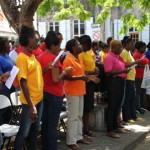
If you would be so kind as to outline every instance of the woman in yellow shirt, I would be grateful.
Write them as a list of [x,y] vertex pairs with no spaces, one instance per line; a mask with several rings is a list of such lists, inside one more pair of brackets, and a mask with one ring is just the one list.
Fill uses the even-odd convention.
[[[91,40],[90,36],[86,35],[84,35],[80,37],[79,41],[82,46],[83,50],[83,52],[79,54],[79,60],[83,63],[86,76],[87,75],[97,75],[99,72],[96,66],[95,65],[95,61],[89,53],[91,52],[89,52],[91,49]],[[89,131],[88,124],[89,118],[89,114],[92,110],[93,112],[94,106],[94,89],[95,83],[92,81],[88,81],[90,82],[86,82],[86,94],[84,96],[84,108],[83,119],[84,133],[85,135],[92,136],[93,134],[93,132]]]

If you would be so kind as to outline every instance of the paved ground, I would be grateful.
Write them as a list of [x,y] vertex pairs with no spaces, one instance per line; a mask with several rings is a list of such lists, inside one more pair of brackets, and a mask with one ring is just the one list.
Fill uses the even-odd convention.
[[[92,143],[89,145],[78,144],[81,146],[82,150],[133,150],[134,148],[137,144],[142,142],[145,138],[147,134],[150,129],[150,112],[146,112],[143,116],[142,114],[143,120],[144,121],[137,121],[135,124],[126,126],[126,128],[130,129],[131,131],[128,133],[122,134],[121,137],[122,135],[121,139],[113,139],[106,136],[106,132],[96,132],[96,137],[93,137],[92,139]],[[65,142],[65,134],[63,133],[59,133],[58,142],[58,150],[69,150],[66,145]],[[137,149],[140,150],[150,150],[150,146],[149,149]],[[41,148],[37,149],[40,150],[40,149]]]
[[137,145],[134,150],[150,150],[150,133],[149,133],[144,141],[138,144]]
[[[135,124],[126,126],[126,128],[130,129],[131,130],[129,133],[121,134],[121,139],[113,139],[106,136],[106,132],[96,132],[96,137],[93,137],[90,145],[88,145],[78,144],[81,146],[82,150],[150,150],[150,143],[149,145],[150,138],[148,138],[144,141],[145,138],[147,136],[148,132],[150,129],[150,112],[146,112],[143,116],[142,114],[143,120],[141,121],[137,121]],[[58,136],[58,150],[69,150],[66,145],[65,142],[65,134],[61,132],[60,132]],[[40,136],[38,139],[37,150],[41,150],[41,143]],[[144,145],[142,142],[143,140],[144,142]],[[146,147],[144,149],[143,145]],[[12,147],[11,149],[13,149]]]

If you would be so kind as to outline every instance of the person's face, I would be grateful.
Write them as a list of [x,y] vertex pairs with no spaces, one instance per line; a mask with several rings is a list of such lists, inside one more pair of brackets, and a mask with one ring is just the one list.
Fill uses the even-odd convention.
[[7,41],[5,44],[5,52],[8,53],[10,52],[10,43]]
[[118,45],[117,45],[115,49],[113,51],[116,55],[120,55],[121,51],[122,53],[122,49],[123,49],[121,44],[120,44]]
[[52,44],[51,49],[53,49],[53,50],[56,56],[57,55],[58,55],[60,51],[60,44],[58,45],[53,45]]
[[82,52],[83,50],[82,46],[77,40],[76,52],[78,54]]
[[128,43],[127,46],[128,50],[133,50],[134,48],[134,42],[132,41]]
[[103,51],[106,53],[108,53],[110,49],[108,48],[110,47],[107,47],[103,48]]
[[146,46],[144,46],[140,48],[140,52],[143,53],[145,53],[146,49]]
[[99,47],[98,44],[96,46],[95,44],[92,48],[93,51],[97,51]]
[[63,39],[63,36],[61,34],[57,35],[57,36],[60,42],[61,43]]
[[33,37],[29,38],[29,45],[32,49],[36,49],[38,47],[38,43],[40,39],[38,35],[39,34],[35,34]]

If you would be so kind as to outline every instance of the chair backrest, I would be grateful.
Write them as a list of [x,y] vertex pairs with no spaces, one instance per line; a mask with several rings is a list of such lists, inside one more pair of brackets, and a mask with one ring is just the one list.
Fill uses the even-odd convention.
[[6,108],[10,106],[11,106],[11,104],[9,98],[4,95],[0,95],[0,109]]
[[20,91],[16,91],[18,92],[12,92],[10,95],[11,101],[13,106],[18,106],[22,105],[20,101]]

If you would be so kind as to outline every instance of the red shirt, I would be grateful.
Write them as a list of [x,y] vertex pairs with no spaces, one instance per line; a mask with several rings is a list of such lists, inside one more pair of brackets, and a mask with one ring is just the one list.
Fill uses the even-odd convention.
[[42,42],[41,46],[40,44],[40,48],[43,52],[47,49],[46,48],[45,42]]
[[[135,67],[136,71],[136,78],[143,78],[144,71],[144,67],[137,67],[139,66]],[[135,60],[139,59],[143,57],[143,54],[137,51],[135,53],[134,51],[133,57]],[[150,63],[149,62],[148,58],[144,57],[140,63],[141,65],[145,65]]]
[[[32,50],[32,55],[33,53],[36,57],[39,56],[42,52],[43,54],[43,52],[40,47],[36,48],[38,49]],[[22,45],[19,45],[17,49],[17,52],[18,54],[23,51],[23,49]]]
[[[63,82],[61,81],[57,82],[59,83],[54,83],[52,80],[52,72],[50,68],[44,75],[43,77],[44,79],[44,91],[57,96],[63,96]],[[42,69],[46,67],[46,66],[56,58],[56,55],[54,55],[51,53],[47,51],[44,52],[37,58],[40,63],[42,67]],[[56,66],[58,66],[61,74],[62,71],[62,66],[59,60],[56,64]]]

